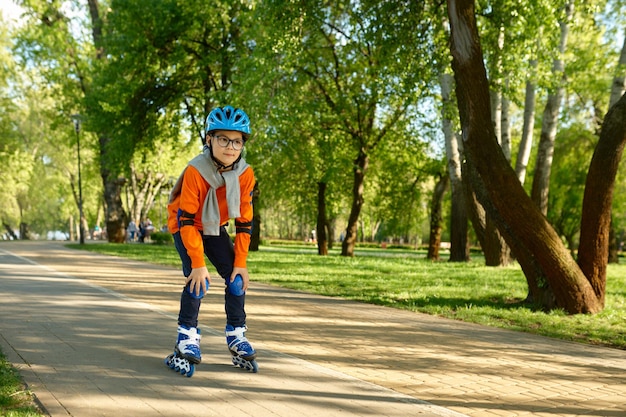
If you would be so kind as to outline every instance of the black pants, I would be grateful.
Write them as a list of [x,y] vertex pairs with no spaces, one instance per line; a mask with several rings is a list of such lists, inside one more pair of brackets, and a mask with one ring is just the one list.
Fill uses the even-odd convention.
[[[219,274],[225,281],[230,279],[233,270],[234,258],[234,248],[233,243],[225,228],[221,227],[219,236],[203,236],[204,253],[216,269]],[[236,327],[240,327],[244,326],[246,321],[245,304],[245,294],[241,296],[233,296],[224,286],[225,294],[225,301],[226,323]],[[197,299],[193,297],[183,288],[180,301],[180,307],[178,320],[178,324],[193,327],[198,327],[198,317],[201,303],[201,299]],[[185,277],[189,276],[191,272],[191,260],[188,255],[181,238],[179,231],[173,234],[175,246],[180,256],[182,263],[182,270]]]

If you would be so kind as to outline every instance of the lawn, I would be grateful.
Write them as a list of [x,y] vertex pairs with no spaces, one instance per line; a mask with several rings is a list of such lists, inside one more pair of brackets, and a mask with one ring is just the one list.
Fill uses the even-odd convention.
[[[570,316],[561,311],[546,313],[534,310],[523,302],[527,289],[525,278],[519,266],[494,268],[485,266],[482,258],[476,255],[470,263],[431,262],[425,259],[425,253],[407,249],[358,249],[352,258],[339,256],[337,250],[332,250],[329,256],[317,256],[315,247],[310,245],[273,245],[261,247],[259,251],[250,252],[248,264],[252,280],[323,295],[343,298],[435,315],[470,322],[538,334],[561,339],[626,349],[626,264],[609,264],[605,309],[598,314]],[[178,256],[173,246],[144,244],[103,244],[73,245],[67,246],[170,266],[179,266]]]

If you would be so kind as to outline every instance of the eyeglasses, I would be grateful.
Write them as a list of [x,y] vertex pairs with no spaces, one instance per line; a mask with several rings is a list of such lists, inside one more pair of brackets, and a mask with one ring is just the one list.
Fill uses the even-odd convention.
[[225,136],[220,135],[218,136],[211,136],[216,139],[219,146],[226,148],[230,144],[232,144],[232,148],[237,151],[242,149],[244,145],[245,142],[241,139],[231,139]]

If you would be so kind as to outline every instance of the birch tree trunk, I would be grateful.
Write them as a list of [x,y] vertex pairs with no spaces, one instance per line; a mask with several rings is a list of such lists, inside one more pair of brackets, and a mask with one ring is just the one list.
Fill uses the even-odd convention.
[[619,100],[624,93],[626,89],[626,82],[625,84],[626,76],[626,37],[625,37],[621,51],[619,59],[617,71],[612,83],[610,99],[609,104],[609,109]]
[[[510,101],[503,92],[501,95],[501,118],[500,122],[501,126],[501,137],[500,141],[501,147],[506,158],[510,163],[511,159],[511,144],[510,121]],[[509,83],[508,76],[505,80],[505,87],[508,87]]]
[[535,105],[535,98],[536,86],[533,79],[534,73],[537,67],[537,60],[530,61],[531,70],[531,74],[526,82],[524,110],[523,117],[523,126],[522,135],[518,150],[515,170],[521,185],[525,183],[526,172],[532,148],[534,127]]
[[573,14],[574,5],[572,0],[565,5],[565,19],[560,22],[561,34],[559,48],[559,56],[553,60],[553,66],[552,71],[559,84],[555,91],[549,94],[543,114],[542,126],[531,194],[531,198],[540,209],[543,214],[547,216],[548,206],[548,198],[550,183],[551,168],[553,160],[554,146],[560,109],[561,104],[565,93],[565,88],[561,85],[564,81],[564,63],[562,58],[566,48],[569,29],[569,21]]

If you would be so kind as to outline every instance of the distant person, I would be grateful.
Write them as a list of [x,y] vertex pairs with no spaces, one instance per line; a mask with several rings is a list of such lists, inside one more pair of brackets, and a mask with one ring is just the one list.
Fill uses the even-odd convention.
[[[198,317],[202,298],[208,289],[211,279],[205,263],[205,254],[225,282],[226,342],[231,353],[234,365],[256,372],[256,352],[245,336],[246,329],[245,294],[249,284],[247,264],[248,249],[251,237],[253,216],[252,195],[255,182],[253,170],[242,157],[243,148],[250,134],[250,121],[246,113],[240,109],[226,106],[216,108],[208,115],[204,149],[202,153],[191,160],[172,190],[168,206],[168,225],[182,262],[182,270],[186,280],[181,296],[178,320],[178,334],[174,353],[165,359],[168,365],[182,373],[193,373],[193,365],[201,361],[200,341],[201,337],[198,327]],[[225,227],[230,219],[234,219],[236,232],[234,244]]]
[[144,234],[144,239],[147,238],[149,239],[152,233],[154,232],[155,228],[152,222],[149,218],[147,218],[144,223],[144,228],[143,226]]
[[144,243],[145,236],[146,232],[145,229],[144,222],[140,222],[139,224],[138,233],[138,242],[143,243]]
[[131,220],[128,225],[127,228],[128,239],[132,242],[134,242],[136,237],[137,231],[137,226],[134,220]]

